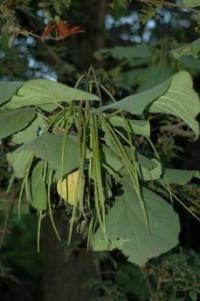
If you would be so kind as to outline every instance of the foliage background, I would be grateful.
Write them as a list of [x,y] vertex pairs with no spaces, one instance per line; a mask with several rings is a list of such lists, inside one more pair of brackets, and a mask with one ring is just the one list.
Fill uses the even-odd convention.
[[[200,62],[199,58],[187,57],[176,60],[171,55],[169,51],[199,38],[199,15],[190,10],[184,10],[179,7],[179,1],[174,5],[160,5],[162,1],[143,1],[113,0],[66,1],[56,0],[46,1],[10,0],[1,2],[0,11],[1,37],[0,42],[0,76],[2,80],[23,80],[29,78],[45,78],[54,79],[71,85],[93,65],[101,82],[118,98],[146,89],[162,81],[177,71],[182,69],[190,71],[193,76],[196,90],[199,91],[199,78]],[[199,225],[182,207],[175,205],[182,222],[181,245],[176,249],[158,259],[154,260],[142,271],[130,264],[118,253],[96,255],[88,253],[81,249],[81,244],[78,237],[70,249],[56,244],[50,229],[46,226],[41,255],[36,253],[34,211],[28,214],[25,207],[22,222],[17,221],[14,213],[10,216],[9,212],[16,201],[16,194],[19,188],[16,181],[16,189],[8,200],[4,193],[9,181],[10,171],[4,156],[10,145],[5,143],[1,147],[1,172],[0,176],[1,186],[1,235],[8,217],[5,239],[1,247],[0,268],[0,291],[2,300],[18,299],[23,300],[56,300],[65,300],[66,296],[71,296],[71,300],[172,300],[198,300],[200,265],[199,258],[200,242],[197,236]],[[169,128],[170,118],[152,118],[151,122],[155,131],[152,135],[153,140],[160,152],[163,160],[168,167],[179,168],[199,169],[200,165],[198,154],[200,145],[199,140],[193,143],[189,134],[184,128]],[[60,41],[42,41],[31,36],[15,35],[16,29],[28,31],[40,35],[51,18],[56,16],[72,24],[81,26],[86,32]],[[175,188],[186,203],[198,214],[200,206],[198,182],[193,182],[183,189]],[[134,51],[131,47],[144,44],[143,50]],[[6,203],[11,203],[10,208]]]

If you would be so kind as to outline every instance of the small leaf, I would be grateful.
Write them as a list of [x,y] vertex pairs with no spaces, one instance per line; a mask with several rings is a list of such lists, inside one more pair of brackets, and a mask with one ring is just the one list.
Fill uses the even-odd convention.
[[31,175],[30,184],[31,206],[32,205],[36,210],[41,211],[46,210],[47,208],[47,196],[46,185],[44,181],[43,172],[44,164],[40,160],[34,168]]
[[79,175],[80,174],[79,170],[77,170],[67,175],[64,179],[60,179],[57,184],[57,191],[61,198],[63,199],[69,204],[73,206],[74,205],[76,201],[76,197],[77,187]]
[[49,104],[45,104],[39,105],[40,109],[41,109],[46,112],[51,112],[57,109],[58,108],[58,104],[56,103],[47,103]]
[[22,82],[14,81],[1,81],[0,84],[0,105],[9,100],[17,91],[22,84]]
[[[107,131],[105,137],[106,145],[103,145],[103,151],[105,159],[106,164],[108,165],[116,171],[118,171],[123,168],[124,168],[124,165],[119,155],[119,154],[114,147],[114,144],[113,139],[110,134]],[[150,159],[140,153],[136,150],[135,149],[136,158],[138,162],[139,165],[141,165],[141,168],[145,168],[143,169],[148,171],[147,172],[156,168],[158,164],[153,160],[155,159]],[[132,155],[132,151],[130,147],[124,146],[124,150],[125,149],[127,154],[131,161]]]
[[123,120],[125,119],[121,117],[116,115],[117,116],[111,116],[113,117],[109,118],[109,122],[114,126],[122,127],[126,129],[126,127],[127,121],[133,133],[137,135],[141,135],[145,137],[150,137],[150,125],[149,121],[145,120],[128,120],[127,118],[126,122]]
[[200,103],[198,95],[193,88],[193,84],[192,79],[189,73],[185,71],[181,71],[173,76],[171,84],[167,92],[154,101],[150,109],[150,113],[158,113],[171,114],[178,117],[184,121],[193,131],[198,138],[199,132],[199,124],[195,118],[199,114],[200,110]]
[[[33,152],[35,156],[49,163],[50,167],[58,172],[59,179],[63,175],[67,174],[71,172],[76,169],[79,165],[79,155],[78,142],[77,137],[68,134],[67,140],[64,151],[64,166],[61,166],[62,161],[63,141],[63,135],[56,135],[48,133],[45,133],[24,145],[21,149],[28,150]],[[61,171],[64,173],[61,175]]]
[[[199,176],[198,175],[198,171],[196,170],[188,170],[170,169],[165,169],[165,173],[164,174],[169,184],[184,185],[185,185],[191,181],[193,177]],[[162,183],[166,183],[165,179],[161,179],[160,182]]]
[[1,111],[0,112],[0,139],[4,138],[18,132],[23,129],[34,119],[35,115],[35,109],[31,108],[22,108],[24,109],[19,109],[15,110],[5,109]]
[[31,124],[31,125],[24,130],[14,135],[13,134],[12,141],[15,143],[19,144],[26,143],[37,137],[42,130],[44,130],[47,125],[47,124],[41,116],[39,115]]
[[144,166],[140,165],[139,169],[139,173],[141,177],[144,181],[151,181],[156,180],[161,178],[163,171],[162,166],[158,160],[156,159],[152,159],[153,163],[154,161],[156,166],[154,168],[150,169],[145,168]]
[[99,99],[97,96],[84,91],[78,89],[72,88],[68,86],[54,81],[41,79],[36,79],[25,82],[18,92],[18,95],[14,96],[11,100],[6,106],[10,108],[17,108],[25,106],[50,104],[51,103],[65,102],[69,103],[75,100],[86,101],[98,101]]
[[138,163],[145,169],[150,170],[148,171],[155,169],[157,166],[157,160],[153,159],[149,159],[149,158],[143,155],[138,152],[136,152]]
[[103,150],[104,161],[106,165],[107,165],[111,168],[116,171],[119,171],[123,166],[123,165],[119,156],[110,148],[106,145],[103,145],[102,151]]
[[15,151],[7,154],[7,159],[10,164],[12,167],[13,168],[15,177],[19,178],[23,178],[25,175],[27,166],[31,158],[32,154],[32,152],[26,151],[21,151],[17,150]]

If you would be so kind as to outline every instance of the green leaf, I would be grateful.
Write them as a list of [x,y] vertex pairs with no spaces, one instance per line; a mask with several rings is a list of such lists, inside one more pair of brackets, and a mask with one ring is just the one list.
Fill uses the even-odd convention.
[[193,83],[190,74],[185,71],[181,71],[173,76],[171,84],[168,90],[165,94],[161,96],[154,102],[150,108],[150,113],[158,113],[171,114],[176,116],[182,119],[194,132],[197,138],[199,134],[199,124],[195,118],[199,114],[200,110],[200,103],[198,95],[193,88]]
[[181,58],[179,59],[181,60],[179,60],[182,66],[183,71],[184,70],[187,70],[192,73],[194,74],[195,73],[200,72],[200,61],[199,57],[198,59],[194,57],[190,56],[185,56]]
[[119,109],[123,111],[128,112],[135,115],[140,115],[143,113],[147,106],[148,106],[157,98],[166,92],[170,84],[170,80],[167,80],[162,83],[150,89],[140,93],[133,95],[131,95],[121,100],[103,107],[99,109],[100,111],[113,110],[119,110]]
[[157,160],[153,159],[155,158],[151,159],[141,154],[137,151],[136,152],[136,157],[138,161],[139,164],[145,169],[150,170],[148,171],[155,169],[157,166]]
[[9,100],[16,92],[22,84],[22,82],[14,81],[1,81],[0,84],[0,105]]
[[191,8],[200,6],[200,0],[183,0],[183,5],[188,8]]
[[174,291],[170,297],[169,296],[169,301],[187,301],[184,296],[183,298],[176,297],[176,293]]
[[104,160],[105,164],[109,166],[111,168],[116,171],[119,171],[123,166],[123,165],[120,158],[119,157],[113,150],[106,145],[103,145],[103,150]]
[[[170,169],[165,169],[165,173],[164,174],[169,184],[184,185],[185,185],[191,181],[193,177],[199,176],[198,175],[198,171],[196,170],[188,170]],[[162,183],[166,183],[165,179],[161,179],[160,182]]]
[[200,179],[200,171],[196,171],[195,176],[195,178]]
[[146,69],[142,68],[138,68],[140,67],[132,69],[122,72],[121,73],[121,79],[122,83],[128,86],[129,87],[135,87],[133,86],[137,85],[139,86],[141,83],[141,79],[143,76],[144,70]]
[[[103,146],[103,150],[105,158],[107,164],[115,170],[118,171],[124,167],[124,165],[117,151],[114,147],[114,143],[113,139],[110,134],[107,131],[104,137],[106,144],[107,145]],[[141,168],[143,168],[147,172],[151,170],[156,169],[158,165],[154,159],[150,159],[140,153],[139,153],[136,148],[135,152],[137,161]],[[127,154],[131,161],[132,155],[132,151],[130,147],[126,146],[124,147],[125,149]]]
[[97,96],[78,89],[75,89],[60,83],[53,81],[41,79],[34,79],[36,80],[31,80],[24,83],[22,87],[19,90],[17,95],[13,97],[9,103],[6,106],[10,108],[17,108],[25,106],[36,105],[41,105],[53,103],[64,102],[70,103],[74,100],[87,101],[96,101],[100,99]]
[[178,59],[184,56],[192,56],[196,58],[198,58],[200,55],[200,39],[198,39],[188,44],[187,44],[182,47],[175,49],[171,50],[171,52],[172,56],[176,59]]
[[139,173],[141,178],[145,181],[151,181],[156,180],[161,178],[163,171],[162,165],[160,163],[157,159],[152,159],[153,162],[155,162],[155,167],[151,169],[148,169],[146,168],[142,165],[139,166]]
[[99,51],[96,54],[97,58],[101,57],[102,55],[105,59],[106,58],[110,56],[114,58],[114,59],[121,60],[125,59],[126,60],[130,63],[136,59],[136,58],[140,58],[149,59],[151,56],[151,52],[149,47],[143,44],[144,45],[130,46],[118,46],[108,49],[103,49]]
[[198,295],[197,291],[193,290],[192,290],[190,291],[189,292],[189,296],[192,301],[197,301],[198,299]]
[[155,65],[151,65],[147,68],[144,68],[144,69],[140,76],[139,81],[139,86],[138,93],[146,90],[152,88],[168,79],[172,76],[174,72],[172,68],[168,65],[159,64]]
[[25,175],[27,166],[31,158],[32,154],[32,152],[26,151],[21,151],[17,150],[13,152],[7,154],[7,159],[9,163],[12,167],[13,168],[15,177],[19,178],[23,178]]
[[48,133],[45,133],[24,145],[21,149],[24,150],[28,150],[33,152],[35,156],[49,163],[50,168],[54,169],[54,170],[58,171],[58,176],[61,177],[61,171],[63,171],[63,175],[67,174],[71,172],[79,166],[79,151],[77,137],[70,135],[67,136],[67,141],[64,150],[64,166],[61,166],[62,161],[63,143],[64,138],[63,135],[56,135]]
[[124,118],[116,115],[109,118],[109,122],[114,126],[125,128],[126,128],[125,124],[127,124],[128,121],[130,127],[134,134],[139,135],[141,135],[145,137],[150,137],[150,125],[149,121],[145,120],[129,120],[127,119],[126,123],[125,123]]
[[144,219],[141,207],[134,190],[130,183],[126,181],[124,185],[124,192],[116,201],[106,217],[106,235],[107,239],[105,239],[100,228],[96,232],[92,245],[94,250],[99,251],[108,250],[112,250],[116,248],[120,249],[130,262],[143,266],[150,258],[158,256],[176,246],[178,242],[178,236],[180,229],[179,220],[177,215],[171,206],[164,200],[160,196],[145,188],[143,189],[143,193],[147,209],[147,212],[149,220],[149,229],[147,229]]
[[43,175],[43,171],[44,165],[40,160],[34,168],[31,175],[30,184],[31,206],[32,205],[36,210],[41,211],[46,210],[47,208],[47,193],[46,186]]
[[[146,157],[138,152],[135,153],[138,155],[136,155],[138,167],[138,172],[141,178],[145,181],[150,181],[161,178],[161,176],[163,172],[161,164],[155,159],[150,159]],[[125,171],[124,169],[124,165],[121,159],[117,153],[111,148],[105,145],[103,145],[103,149],[104,159],[105,163],[112,169],[122,175],[127,175],[126,169]],[[126,147],[127,155],[128,153],[131,158],[131,152],[130,148]]]
[[24,130],[14,135],[13,134],[12,141],[15,143],[19,144],[26,143],[37,137],[39,133],[40,132],[46,128],[47,124],[44,120],[39,114],[36,119],[31,123],[31,125]]
[[51,112],[57,109],[58,108],[58,104],[56,103],[49,103],[47,104],[43,104],[39,106],[40,108],[41,109],[46,112]]
[[143,273],[139,267],[127,262],[125,263],[120,263],[120,267],[116,274],[116,281],[121,288],[126,291],[126,293],[133,295],[138,297],[140,301],[145,300],[149,300],[150,296],[149,290],[147,285],[146,284],[145,274]]
[[23,129],[34,119],[35,115],[35,109],[31,108],[22,108],[24,109],[19,109],[15,110],[5,109],[1,111],[0,112],[0,139],[4,138],[18,132]]

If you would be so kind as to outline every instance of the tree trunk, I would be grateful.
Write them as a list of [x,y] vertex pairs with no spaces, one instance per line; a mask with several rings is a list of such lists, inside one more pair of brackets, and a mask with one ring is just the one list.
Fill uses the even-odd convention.
[[[56,238],[49,220],[47,218],[44,222],[42,233],[41,247],[43,255],[44,268],[43,275],[43,301],[90,301],[94,300],[94,295],[92,291],[88,286],[87,283],[90,278],[98,278],[92,252],[84,250],[80,250],[70,251],[68,248],[61,245]],[[66,225],[63,224],[61,220],[61,212],[59,212],[56,217],[56,223],[61,232],[66,234]]]

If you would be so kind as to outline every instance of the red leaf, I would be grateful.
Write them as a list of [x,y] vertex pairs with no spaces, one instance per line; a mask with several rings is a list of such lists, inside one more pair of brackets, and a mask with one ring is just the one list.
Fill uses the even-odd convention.
[[42,37],[48,37],[51,32],[55,29],[56,25],[55,23],[51,22],[45,27],[45,28],[42,34]]
[[63,39],[71,35],[76,34],[84,31],[79,27],[78,26],[72,27],[65,23],[66,22],[62,20],[58,23],[57,28],[57,32],[60,39]]
[[75,26],[73,27],[67,24],[65,21],[61,20],[59,22],[51,21],[45,28],[42,34],[42,38],[46,38],[51,34],[55,36],[55,38],[59,39],[63,39],[74,34],[81,33],[79,32],[84,32],[79,26]]

